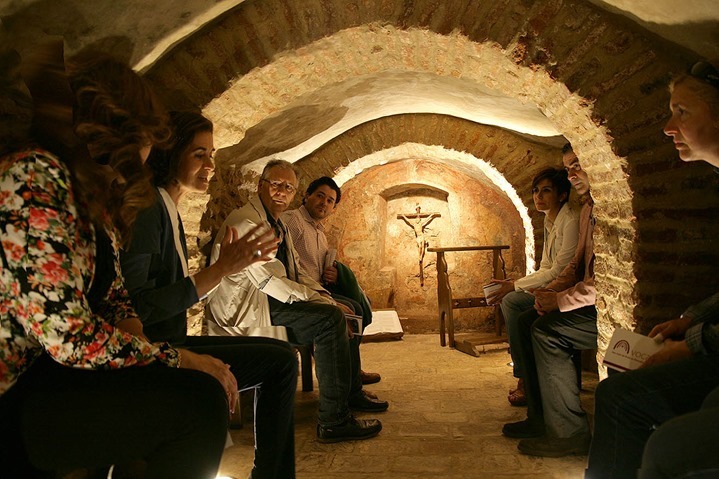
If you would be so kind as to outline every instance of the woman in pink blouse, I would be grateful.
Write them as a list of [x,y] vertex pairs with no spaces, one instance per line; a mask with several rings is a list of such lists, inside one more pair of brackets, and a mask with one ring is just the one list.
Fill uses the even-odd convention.
[[[228,404],[235,404],[238,386],[223,361],[147,340],[122,283],[117,254],[138,212],[152,200],[151,187],[143,165],[151,146],[163,142],[169,135],[165,114],[144,80],[125,66],[111,59],[90,56],[76,62],[65,76],[60,45],[49,46],[38,68],[23,70],[34,101],[33,141],[22,145],[14,128],[10,144],[4,128],[0,151],[0,405],[0,477],[44,477],[81,468],[105,468],[113,464],[143,460],[146,478],[214,478],[224,446],[228,421]],[[18,74],[19,58],[15,52],[0,52],[0,63],[10,66],[3,72],[3,98],[22,109],[28,97]],[[54,154],[37,145],[51,148]]]

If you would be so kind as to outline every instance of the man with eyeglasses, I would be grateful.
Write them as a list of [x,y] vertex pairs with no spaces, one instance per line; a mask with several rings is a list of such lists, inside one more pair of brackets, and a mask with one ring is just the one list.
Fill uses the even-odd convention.
[[507,437],[520,438],[517,449],[524,454],[547,457],[558,457],[587,454],[591,438],[585,412],[581,408],[575,367],[570,357],[577,351],[597,348],[597,334],[594,279],[593,224],[593,205],[588,178],[571,146],[567,144],[563,149],[563,161],[570,182],[579,195],[582,208],[580,212],[579,237],[574,257],[559,275],[545,287],[534,290],[535,301],[534,308],[520,314],[517,319],[519,326],[518,350],[512,352],[519,358],[520,374],[525,380],[525,393],[528,405],[527,419],[504,425],[502,432]]
[[265,167],[258,183],[257,194],[244,206],[230,213],[217,235],[210,260],[215,261],[219,254],[219,245],[227,227],[234,227],[242,236],[258,224],[266,223],[274,230],[279,242],[275,258],[269,261],[255,263],[239,273],[224,277],[216,290],[210,294],[206,310],[209,334],[270,336],[279,337],[278,330],[285,329],[287,338],[292,344],[314,345],[315,369],[319,385],[320,402],[317,435],[319,442],[335,442],[364,439],[376,436],[382,428],[380,421],[374,419],[358,420],[350,412],[350,401],[361,402],[365,410],[384,411],[388,403],[367,397],[360,389],[361,398],[350,397],[351,364],[348,333],[344,313],[326,290],[303,271],[291,238],[279,216],[288,208],[296,192],[298,184],[297,173],[291,163],[281,160],[271,160]]

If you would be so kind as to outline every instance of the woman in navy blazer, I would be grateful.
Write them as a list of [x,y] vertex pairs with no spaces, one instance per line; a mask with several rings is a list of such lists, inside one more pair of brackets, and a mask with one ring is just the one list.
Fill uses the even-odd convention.
[[235,230],[229,229],[223,239],[219,261],[190,276],[188,269],[185,236],[177,206],[187,192],[206,192],[214,169],[212,123],[197,112],[174,112],[169,115],[174,131],[173,146],[166,150],[153,150],[147,164],[153,172],[156,195],[154,204],[139,214],[134,227],[131,245],[120,257],[127,288],[143,324],[145,334],[153,340],[161,340],[216,357],[228,364],[241,390],[258,387],[255,416],[256,452],[252,478],[294,478],[294,420],[293,413],[297,371],[296,357],[288,343],[267,338],[187,336],[187,309],[205,297],[225,275],[238,272],[256,261],[269,260],[268,255],[276,250],[276,241],[271,230],[262,225],[240,238]]

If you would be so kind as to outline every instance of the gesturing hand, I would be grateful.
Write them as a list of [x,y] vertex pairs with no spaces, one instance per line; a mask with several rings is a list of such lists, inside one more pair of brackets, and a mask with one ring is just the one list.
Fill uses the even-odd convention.
[[236,229],[232,227],[228,227],[221,242],[219,255],[217,263],[221,265],[223,276],[239,272],[251,264],[262,261],[268,261],[273,258],[269,255],[276,251],[280,240],[275,237],[273,230],[265,223],[253,227],[248,233],[240,238]]
[[185,349],[180,349],[182,357],[182,368],[192,369],[204,372],[214,377],[222,386],[227,396],[229,405],[229,412],[232,413],[239,397],[238,386],[235,378],[230,370],[230,366],[219,360],[211,356],[204,354],[197,354]]

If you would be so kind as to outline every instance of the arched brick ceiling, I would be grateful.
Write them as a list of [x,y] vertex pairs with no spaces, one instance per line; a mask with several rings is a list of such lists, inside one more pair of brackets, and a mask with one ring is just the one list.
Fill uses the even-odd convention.
[[[132,65],[141,72],[148,69],[172,47],[178,44],[221,15],[241,4],[244,0],[215,0],[211,2],[199,2],[195,0],[124,0],[120,2],[109,0],[62,0],[0,0],[0,16],[18,17],[21,24],[40,27],[49,33],[64,35],[72,53],[89,44],[101,43],[109,37],[116,39],[114,51],[129,58]],[[626,17],[648,30],[709,58],[719,57],[719,9],[715,0],[690,0],[682,2],[682,8],[677,8],[677,0],[656,0],[639,2],[635,0],[589,0],[600,8]]]

